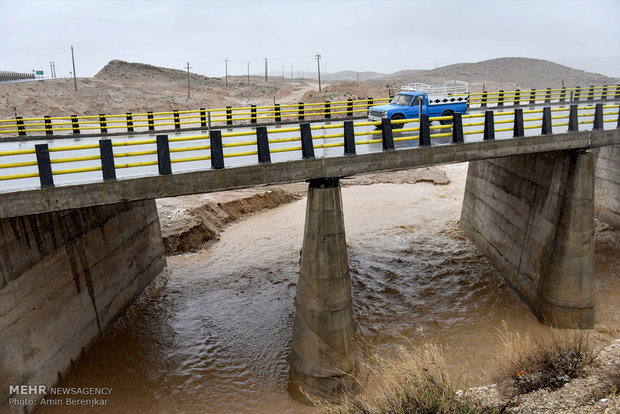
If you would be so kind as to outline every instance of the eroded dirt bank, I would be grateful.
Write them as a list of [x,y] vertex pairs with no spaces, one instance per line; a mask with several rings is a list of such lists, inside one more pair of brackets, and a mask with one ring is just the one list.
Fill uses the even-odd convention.
[[[170,198],[157,200],[163,236],[167,254],[173,255],[197,251],[206,247],[211,243],[218,240],[222,231],[231,223],[260,211],[277,207],[300,199],[306,195],[307,186],[304,182],[294,184],[257,187],[239,190]],[[429,182],[438,185],[447,185],[450,181],[444,170],[440,168],[423,168],[419,169],[362,175],[342,180],[343,186],[356,185],[367,185],[379,183],[406,184],[414,184],[418,182]]]

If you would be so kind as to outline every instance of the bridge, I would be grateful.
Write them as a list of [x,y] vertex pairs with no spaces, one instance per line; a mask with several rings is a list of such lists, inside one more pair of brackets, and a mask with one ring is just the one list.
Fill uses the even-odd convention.
[[304,240],[301,258],[292,346],[289,392],[300,397],[302,391],[328,397],[351,385],[354,368],[352,307],[339,179],[360,173],[394,170],[470,161],[460,226],[542,321],[562,327],[592,327],[595,317],[593,255],[594,214],[617,225],[619,212],[620,106],[607,98],[571,104],[566,100],[553,106],[522,108],[484,107],[467,115],[374,122],[334,121],[321,125],[307,123],[224,131],[215,128],[193,135],[183,131],[145,136],[84,137],[70,145],[61,139],[43,142],[39,139],[0,144],[0,331],[5,339],[0,354],[0,408],[7,408],[9,385],[53,384],[167,264],[154,199],[260,185],[309,181]]

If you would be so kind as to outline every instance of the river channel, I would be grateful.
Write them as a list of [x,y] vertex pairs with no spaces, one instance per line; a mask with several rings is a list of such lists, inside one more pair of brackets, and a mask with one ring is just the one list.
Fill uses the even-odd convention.
[[[294,413],[315,411],[292,400],[286,390],[299,257],[303,234],[305,199],[254,215],[228,228],[216,244],[197,253],[168,257],[168,269],[83,358],[59,385],[82,387],[113,387],[107,405],[96,410],[103,413]],[[435,339],[449,348],[449,364],[470,374],[472,386],[492,380],[494,357],[498,349],[497,331],[505,322],[510,330],[523,332],[543,329],[528,309],[458,229],[467,164],[443,166],[451,181],[449,185],[417,184],[382,184],[347,186],[342,189],[357,341],[367,350],[389,354],[392,345],[409,341],[416,344]],[[620,262],[616,259],[620,250],[620,233],[599,224],[597,231],[596,258],[597,325],[592,335],[602,339],[618,338],[620,331]],[[37,413],[83,413],[82,407],[42,407]]]

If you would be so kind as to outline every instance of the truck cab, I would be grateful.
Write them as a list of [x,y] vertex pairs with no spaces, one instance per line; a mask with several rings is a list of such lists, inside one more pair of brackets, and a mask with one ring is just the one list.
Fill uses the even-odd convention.
[[[469,95],[467,82],[454,81],[441,85],[410,84],[402,87],[401,91],[396,94],[388,104],[369,107],[368,116],[369,121],[379,121],[383,118],[389,118],[393,120],[419,118],[420,114],[432,116],[450,116],[457,112],[465,114],[467,110],[467,103]],[[395,129],[402,128],[404,124],[392,124]],[[450,124],[451,120],[441,120],[441,124]]]

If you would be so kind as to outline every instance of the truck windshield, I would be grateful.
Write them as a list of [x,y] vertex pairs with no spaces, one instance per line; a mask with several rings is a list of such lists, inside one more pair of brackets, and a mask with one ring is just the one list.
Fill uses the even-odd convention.
[[392,99],[391,104],[400,105],[408,105],[411,100],[412,96],[410,95],[402,94],[398,94]]

